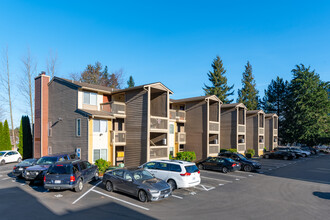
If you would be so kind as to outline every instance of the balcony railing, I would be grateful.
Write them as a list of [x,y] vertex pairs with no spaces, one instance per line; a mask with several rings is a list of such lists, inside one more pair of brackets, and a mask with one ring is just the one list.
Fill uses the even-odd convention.
[[245,133],[245,125],[238,125],[238,132],[241,133]]
[[113,114],[120,115],[126,115],[126,104],[121,102],[111,101],[113,102],[105,103],[101,103],[101,110],[109,112]]
[[219,122],[217,122],[209,121],[209,131],[212,132],[219,132]]
[[239,145],[238,143],[237,150],[237,151],[242,152],[240,151],[245,151],[245,145],[246,147],[245,143],[240,143]]
[[274,136],[277,136],[278,134],[278,130],[276,129],[275,128],[273,134],[274,132]]
[[185,121],[186,119],[186,112],[182,110],[177,110],[176,115],[177,122],[178,121]]
[[259,128],[259,135],[264,134],[264,128]]
[[209,144],[209,154],[218,154],[220,150],[220,145],[218,144]]
[[176,120],[176,110],[170,110],[170,119],[172,120]]
[[186,142],[186,133],[184,132],[180,132],[176,133],[176,140],[178,144],[185,144]]
[[168,147],[166,146],[152,146],[154,147],[150,147],[150,159],[164,158],[168,158]]
[[117,145],[125,145],[126,143],[126,131],[111,131],[111,143]]
[[153,130],[167,130],[168,126],[168,122],[167,118],[162,117],[150,116],[150,129]]
[[257,149],[262,150],[264,149],[264,143],[259,143],[259,147],[258,145],[259,148]]

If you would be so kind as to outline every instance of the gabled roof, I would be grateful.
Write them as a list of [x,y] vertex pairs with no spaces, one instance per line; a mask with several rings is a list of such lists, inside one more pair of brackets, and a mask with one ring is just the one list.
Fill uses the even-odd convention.
[[100,118],[114,119],[115,118],[111,113],[106,111],[90,110],[82,109],[84,110],[80,109],[77,109],[77,111],[88,116]]
[[242,103],[232,103],[230,104],[224,104],[220,107],[223,108],[233,108],[242,107],[246,109],[246,106]]
[[260,113],[265,114],[263,110],[250,110],[246,112],[246,115],[251,115]]
[[279,116],[275,113],[269,113],[264,115],[266,116],[264,117],[268,117],[266,118],[271,117],[277,117]]
[[207,99],[213,100],[215,101],[219,101],[221,104],[222,102],[217,96],[213,95],[209,95],[207,96],[201,96],[188,98],[182,99],[176,99],[178,100],[173,99],[169,100],[173,103],[183,103],[199,101],[203,101]]
[[150,87],[157,89],[163,90],[165,91],[169,91],[170,94],[173,94],[173,90],[172,92],[170,89],[160,82],[156,82],[154,83],[146,84],[133,87],[119,90],[117,90],[111,93],[113,94],[125,92],[143,88]]

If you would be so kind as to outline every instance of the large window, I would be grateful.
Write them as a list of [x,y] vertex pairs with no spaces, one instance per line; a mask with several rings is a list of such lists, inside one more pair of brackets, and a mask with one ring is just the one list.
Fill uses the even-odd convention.
[[94,152],[93,161],[94,162],[97,160],[101,158],[107,161],[108,160],[107,155],[107,149],[94,149],[93,154]]
[[80,137],[81,135],[81,119],[76,119],[76,136]]
[[97,95],[96,93],[88,92],[84,92],[83,95],[83,104],[93,105],[97,105]]
[[95,119],[94,121],[93,119],[93,132],[100,132],[102,133],[107,132],[107,121],[105,120],[99,120]]

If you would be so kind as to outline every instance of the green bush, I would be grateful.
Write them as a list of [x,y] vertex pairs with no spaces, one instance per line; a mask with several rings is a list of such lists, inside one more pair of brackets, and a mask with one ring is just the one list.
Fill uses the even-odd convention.
[[255,150],[253,149],[247,149],[247,153],[250,154],[251,154],[252,158],[255,154]]
[[95,161],[95,164],[98,168],[100,176],[101,175],[103,175],[109,167],[111,164],[111,163],[101,158],[102,159],[99,159]]
[[237,149],[231,148],[226,150],[233,153],[237,153]]
[[189,151],[185,151],[187,152],[178,152],[177,155],[176,159],[179,160],[189,161],[190,162],[195,160],[196,159],[196,155],[195,152]]
[[172,160],[176,159],[171,155],[169,155],[169,159]]

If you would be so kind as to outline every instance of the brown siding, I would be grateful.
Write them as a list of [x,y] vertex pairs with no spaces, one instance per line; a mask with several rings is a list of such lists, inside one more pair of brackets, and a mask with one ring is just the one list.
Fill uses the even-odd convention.
[[[88,160],[88,118],[82,115],[77,112],[78,104],[78,92],[77,88],[71,85],[54,80],[49,86],[49,120],[52,124],[52,135],[49,139],[49,144],[52,148],[52,153],[74,152],[76,148],[81,148],[81,158],[84,160]],[[79,137],[76,136],[76,119],[81,118],[81,136]],[[58,120],[60,118],[63,120]]]
[[[151,95],[150,112],[151,115],[154,116],[167,117],[167,93],[165,92],[157,93],[153,93],[152,91]],[[153,89],[152,90],[153,92]]]
[[221,145],[221,149],[237,148],[237,112],[235,108],[232,109],[224,110],[222,108],[221,115],[221,126],[220,124],[221,132],[220,131],[221,136],[220,141]]
[[246,123],[246,149],[254,149],[256,154],[258,154],[258,140],[259,142],[258,135],[258,116],[257,114],[255,115],[247,116]]
[[273,144],[272,140],[273,132],[272,125],[273,127],[272,118],[272,117],[267,117],[269,118],[265,118],[265,146],[267,150],[271,150],[272,148],[272,142]]
[[41,83],[40,76],[39,78],[35,80],[35,115],[34,134],[34,148],[33,152],[34,158],[40,158],[41,152],[41,109]]
[[186,144],[184,150],[187,151],[194,151],[196,154],[196,159],[198,160],[207,157],[207,106],[205,100],[201,102],[194,102],[186,104],[186,121],[185,125],[186,135]]
[[126,92],[126,117],[125,121],[126,125],[126,137],[125,156],[125,160],[124,162],[125,166],[137,166],[147,161],[147,113],[148,95],[147,91],[141,89],[141,90]]

